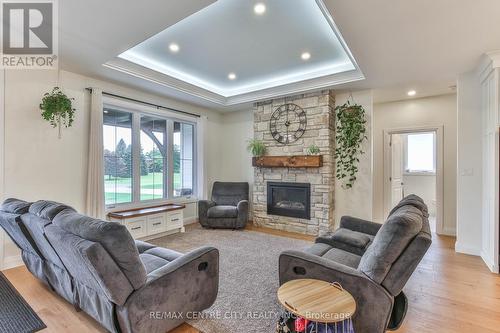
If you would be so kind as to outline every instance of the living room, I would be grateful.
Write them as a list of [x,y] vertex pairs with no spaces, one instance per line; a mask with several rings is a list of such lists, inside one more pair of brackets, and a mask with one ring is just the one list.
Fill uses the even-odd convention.
[[404,3],[388,0],[362,4],[337,0],[265,1],[196,0],[139,2],[101,1],[43,1],[39,4],[4,0],[2,4],[2,66],[0,73],[0,187],[3,203],[0,208],[0,320],[0,332],[287,332],[450,332],[476,330],[500,332],[499,222],[500,30],[500,6],[495,0]]

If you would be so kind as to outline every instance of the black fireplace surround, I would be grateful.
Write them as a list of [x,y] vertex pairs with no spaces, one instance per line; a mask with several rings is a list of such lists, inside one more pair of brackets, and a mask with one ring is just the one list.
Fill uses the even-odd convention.
[[310,219],[310,183],[298,183],[276,182],[267,182],[267,214],[307,219]]

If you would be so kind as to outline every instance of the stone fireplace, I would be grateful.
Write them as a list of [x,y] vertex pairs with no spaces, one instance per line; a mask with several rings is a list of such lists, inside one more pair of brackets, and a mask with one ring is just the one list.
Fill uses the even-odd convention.
[[[318,92],[304,94],[257,103],[254,106],[254,134],[255,138],[263,141],[267,148],[266,156],[287,156],[306,155],[308,147],[313,144],[319,147],[323,162],[321,167],[304,168],[288,167],[254,167],[253,204],[253,220],[255,224],[277,229],[314,235],[333,229],[334,223],[334,185],[335,177],[334,170],[335,118],[334,108],[336,102],[332,91],[327,90]],[[307,124],[305,132],[297,141],[285,145],[278,142],[271,135],[269,122],[275,109],[286,103],[295,103],[305,111],[307,119]]]

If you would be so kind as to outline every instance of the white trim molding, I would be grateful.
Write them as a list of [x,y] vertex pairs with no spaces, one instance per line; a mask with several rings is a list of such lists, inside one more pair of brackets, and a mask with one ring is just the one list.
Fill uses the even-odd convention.
[[383,185],[384,215],[386,217],[391,208],[389,204],[391,201],[389,196],[391,192],[389,179],[391,172],[391,153],[389,147],[390,134],[400,134],[420,132],[436,132],[436,155],[437,159],[436,164],[436,234],[454,236],[456,232],[455,228],[444,226],[444,169],[443,165],[444,153],[444,125],[422,126],[421,126],[401,128],[387,129],[384,130],[384,153],[383,166],[384,174]]
[[481,256],[481,249],[477,247],[476,247],[461,243],[457,241],[455,244],[455,250],[456,252],[465,254],[477,256]]
[[166,69],[162,66],[127,51],[103,64],[106,68],[145,80],[163,87],[167,87],[203,100],[223,106],[229,106],[265,100],[283,96],[330,88],[337,85],[366,79],[355,59],[346,42],[342,36],[323,0],[315,0],[317,5],[343,50],[347,56],[346,64],[319,69],[306,73],[299,73],[291,76],[276,78],[270,82],[263,81],[244,88],[233,90],[226,90],[187,74],[170,69]]

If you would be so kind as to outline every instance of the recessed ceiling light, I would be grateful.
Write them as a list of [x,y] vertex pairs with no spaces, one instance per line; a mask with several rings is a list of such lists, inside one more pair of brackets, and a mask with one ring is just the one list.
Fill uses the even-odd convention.
[[170,51],[174,53],[178,52],[180,48],[178,44],[174,43],[171,43],[169,46]]
[[261,3],[257,3],[254,7],[254,11],[257,15],[261,15],[265,13],[266,9],[266,8],[265,4]]
[[301,54],[301,58],[304,60],[309,60],[311,58],[311,54],[309,52],[305,52]]
[[415,96],[416,95],[416,91],[415,90],[411,90],[407,92],[407,95],[410,96]]
[[229,73],[228,75],[228,79],[233,80],[235,80],[237,77],[235,73]]

